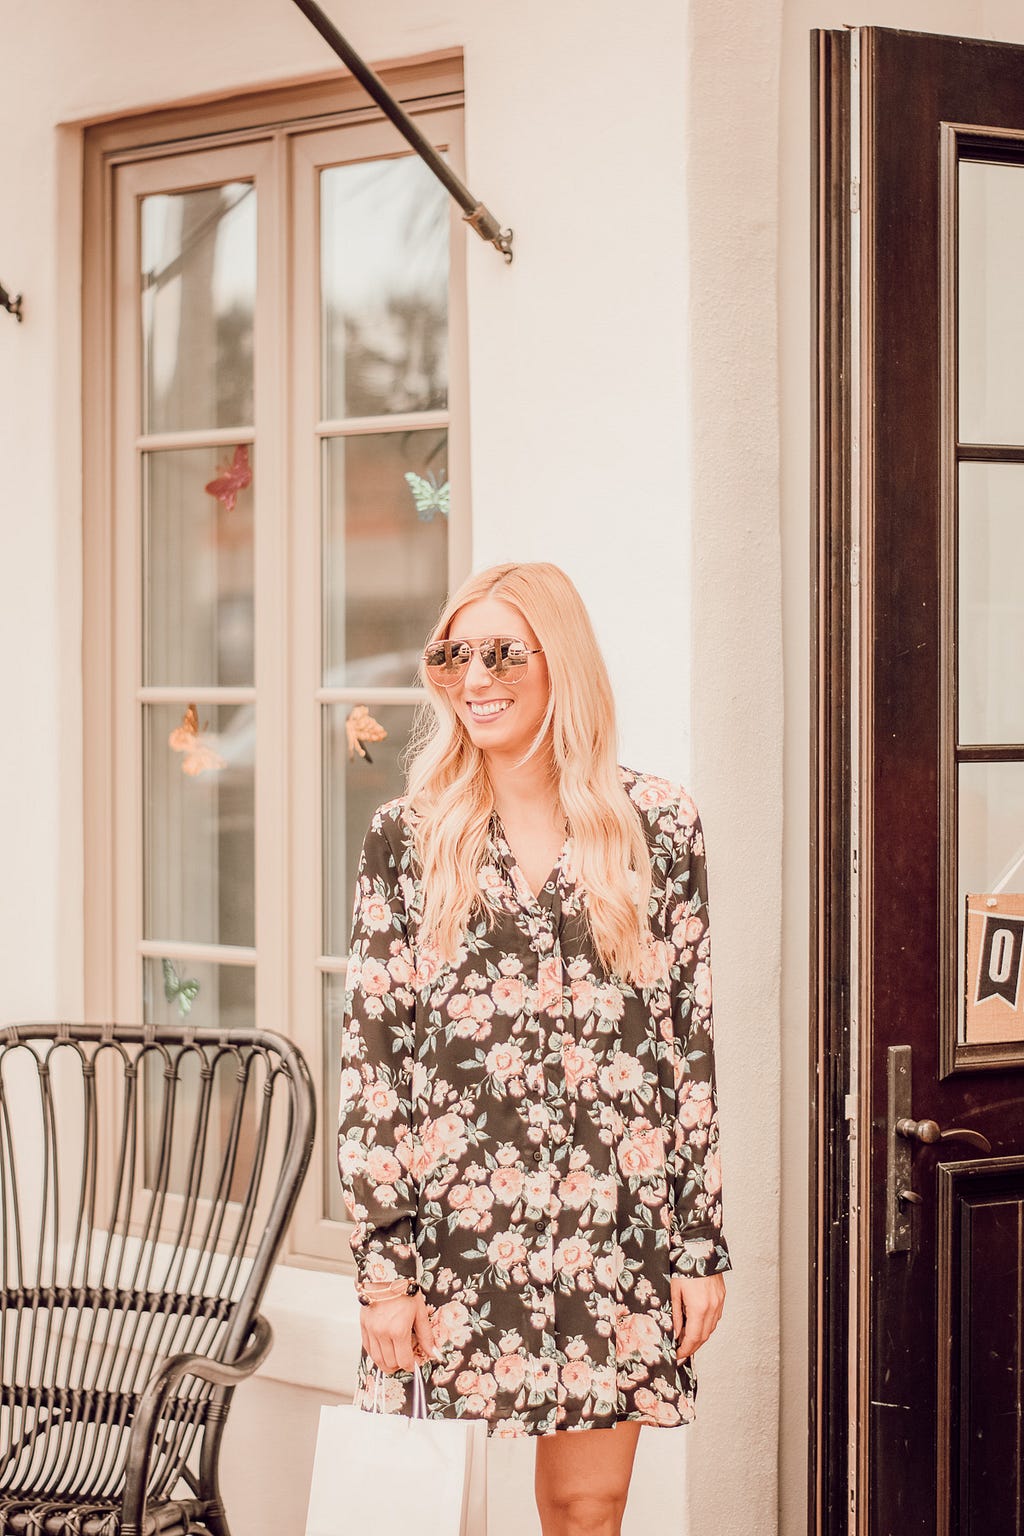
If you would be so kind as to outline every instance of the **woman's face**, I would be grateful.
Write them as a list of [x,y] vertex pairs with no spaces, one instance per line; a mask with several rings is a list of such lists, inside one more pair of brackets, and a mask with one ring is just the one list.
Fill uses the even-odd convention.
[[[530,656],[525,676],[516,683],[503,682],[484,666],[478,652],[474,651],[465,675],[447,694],[474,744],[486,755],[513,760],[521,758],[535,738],[547,710],[550,677],[543,652]],[[448,629],[448,639],[465,639],[476,645],[486,637],[503,636],[521,639],[532,652],[540,645],[535,633],[517,608],[495,596],[469,602],[456,612]]]

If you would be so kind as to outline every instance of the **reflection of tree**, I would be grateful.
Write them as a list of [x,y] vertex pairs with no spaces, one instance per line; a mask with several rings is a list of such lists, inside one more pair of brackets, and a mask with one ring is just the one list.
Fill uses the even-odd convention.
[[334,408],[355,416],[404,413],[445,407],[447,396],[447,315],[449,200],[424,166],[409,156],[328,171],[325,186],[326,206],[333,209],[338,237],[333,251],[337,264],[323,273],[328,377],[345,387]]

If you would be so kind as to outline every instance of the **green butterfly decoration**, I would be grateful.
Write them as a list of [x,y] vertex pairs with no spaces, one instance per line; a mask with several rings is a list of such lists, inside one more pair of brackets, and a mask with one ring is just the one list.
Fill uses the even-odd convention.
[[431,470],[427,479],[411,471],[404,474],[412,493],[419,519],[426,522],[432,521],[435,514],[439,512],[445,517],[449,516],[450,496],[450,486],[448,480],[438,485]]
[[185,1018],[190,1012],[192,1005],[200,990],[200,982],[193,978],[181,979],[171,961],[165,958],[162,961],[165,997],[168,1003],[177,1002],[180,1017]]

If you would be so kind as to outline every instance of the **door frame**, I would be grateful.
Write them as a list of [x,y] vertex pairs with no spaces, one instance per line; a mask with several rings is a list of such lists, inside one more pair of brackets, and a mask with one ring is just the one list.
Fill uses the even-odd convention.
[[818,30],[811,34],[811,322],[814,410],[812,446],[812,574],[810,998],[811,1002],[810,1233],[808,1530],[814,1536],[839,1536],[847,1531],[864,1469],[862,1448],[849,1412],[851,1386],[858,1371],[862,1271],[855,1215],[861,1156],[855,1105],[860,1048],[857,1032],[861,911],[863,904],[858,854],[863,813],[860,776],[861,665],[860,484],[855,482],[854,445],[861,435],[860,369],[863,340],[859,277],[859,103],[850,85],[859,65],[859,34]]

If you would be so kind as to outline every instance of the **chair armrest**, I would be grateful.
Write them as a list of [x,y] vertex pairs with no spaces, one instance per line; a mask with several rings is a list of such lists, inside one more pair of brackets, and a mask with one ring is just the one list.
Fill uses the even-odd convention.
[[158,1421],[174,1390],[187,1375],[224,1387],[233,1387],[253,1374],[266,1357],[274,1341],[271,1326],[265,1318],[258,1316],[253,1323],[251,1340],[241,1354],[232,1362],[224,1362],[198,1354],[181,1354],[169,1357],[151,1379],[142,1394],[132,1427],[128,1451],[121,1531],[122,1536],[138,1536],[142,1532],[149,1468]]

